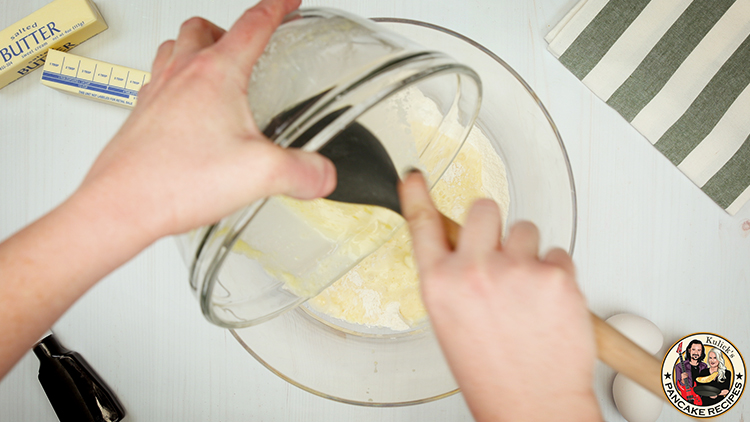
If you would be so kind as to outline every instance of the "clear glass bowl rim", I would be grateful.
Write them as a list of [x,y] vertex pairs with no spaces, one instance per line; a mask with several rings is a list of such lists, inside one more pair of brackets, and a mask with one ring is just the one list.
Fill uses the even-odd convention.
[[[377,23],[393,23],[417,26],[438,31],[459,39],[471,45],[486,54],[507,70],[526,90],[538,106],[550,125],[558,142],[565,163],[570,185],[571,202],[573,207],[572,212],[572,229],[568,253],[573,254],[577,230],[577,200],[574,179],[568,155],[561,136],[557,127],[548,111],[531,87],[515,70],[497,55],[479,43],[459,33],[441,26],[417,20],[389,17],[375,17],[369,19]],[[271,372],[293,385],[303,390],[323,398],[342,403],[367,407],[403,407],[427,403],[451,396],[459,392],[459,388],[445,393],[416,400],[384,403],[359,401],[333,396],[306,386],[290,378],[277,370],[258,355],[244,342],[234,329],[229,329],[232,335],[246,351]]]

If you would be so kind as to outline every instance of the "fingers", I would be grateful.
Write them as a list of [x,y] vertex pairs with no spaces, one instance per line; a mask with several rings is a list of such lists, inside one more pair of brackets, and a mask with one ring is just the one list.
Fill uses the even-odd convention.
[[539,233],[538,229],[533,223],[525,221],[521,221],[510,227],[508,236],[503,247],[506,253],[520,257],[530,257],[535,258],[538,256],[539,244]]
[[226,57],[230,57],[238,66],[244,77],[249,75],[257,59],[262,53],[272,34],[282,21],[284,16],[299,7],[300,0],[263,0],[259,3],[245,12],[235,23],[222,39],[218,46]]
[[239,66],[242,76],[239,80],[246,83],[255,61],[262,53],[272,34],[282,21],[284,16],[298,7],[301,0],[263,0],[255,6],[244,13],[233,26],[229,32],[202,18],[196,17],[189,19],[182,24],[178,37],[175,41],[167,41],[160,46],[152,67],[152,79],[157,79],[172,62],[184,63],[201,51],[215,45],[221,57],[226,58],[225,62]]
[[566,272],[572,276],[575,276],[575,267],[573,262],[570,256],[563,249],[555,248],[550,250],[542,260],[542,262],[557,266],[561,268]]
[[168,40],[161,44],[158,49],[156,56],[153,62],[152,67],[151,75],[154,80],[158,79],[163,71],[172,55],[175,43],[175,40]]
[[170,64],[176,62],[185,62],[202,50],[216,43],[224,34],[225,30],[202,18],[194,17],[184,22],[181,27],[179,34],[176,40],[170,40],[166,41],[159,46],[157,53],[152,65],[151,78],[152,81],[157,81]]
[[214,44],[223,36],[226,31],[207,20],[197,17],[186,20],[182,25],[173,49],[172,56],[173,60],[178,61],[191,57],[201,50]]
[[470,255],[477,255],[496,250],[499,245],[502,227],[501,215],[498,206],[494,201],[487,199],[480,199],[475,202],[471,208],[467,217],[466,222],[459,235],[459,246],[458,250],[463,254]]
[[408,224],[412,239],[415,258],[418,266],[423,269],[431,268],[451,250],[447,242],[442,220],[431,199],[423,175],[418,172],[411,172],[399,185],[399,194],[403,215]]

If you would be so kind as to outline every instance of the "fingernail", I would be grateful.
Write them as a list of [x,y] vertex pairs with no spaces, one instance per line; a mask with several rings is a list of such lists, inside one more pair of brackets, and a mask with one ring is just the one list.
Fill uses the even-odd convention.
[[420,173],[421,175],[422,171],[421,170],[415,167],[409,167],[408,169],[407,167],[406,173],[409,174],[416,173]]

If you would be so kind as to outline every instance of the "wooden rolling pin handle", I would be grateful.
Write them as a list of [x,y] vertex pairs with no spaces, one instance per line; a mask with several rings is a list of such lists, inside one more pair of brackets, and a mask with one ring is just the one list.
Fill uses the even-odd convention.
[[[667,399],[661,384],[661,364],[657,359],[593,313],[591,313],[597,348],[598,359],[616,371],[624,375],[657,396],[666,401]],[[447,237],[451,246],[455,248],[461,226],[441,213],[440,214]]]
[[598,357],[601,361],[616,371],[624,375],[660,398],[668,401],[661,384],[661,364],[657,359],[593,313],[591,313],[597,347]]

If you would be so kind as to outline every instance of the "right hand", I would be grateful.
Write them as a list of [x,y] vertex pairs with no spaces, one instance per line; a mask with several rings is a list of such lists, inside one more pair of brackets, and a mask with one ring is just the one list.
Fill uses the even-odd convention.
[[497,205],[491,200],[478,200],[471,209],[454,250],[449,246],[439,215],[432,202],[421,174],[413,173],[407,176],[400,188],[402,208],[413,238],[413,246],[421,281],[422,296],[440,345],[473,414],[478,421],[533,420],[601,420],[592,386],[596,351],[592,325],[585,301],[576,284],[574,266],[568,254],[560,249],[553,249],[543,259],[538,258],[539,234],[536,226],[527,222],[519,223],[510,228],[506,242],[502,244],[502,221]]

